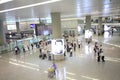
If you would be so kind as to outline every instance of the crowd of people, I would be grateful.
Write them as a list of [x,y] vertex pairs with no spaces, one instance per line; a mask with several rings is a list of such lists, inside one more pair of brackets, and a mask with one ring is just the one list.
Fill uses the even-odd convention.
[[74,37],[73,36],[71,42],[69,39],[65,39],[65,49],[66,51],[69,55],[71,58],[73,56],[73,52],[76,52],[76,49],[79,48],[80,49],[82,44],[81,40],[78,40]]
[[[15,48],[15,53],[17,54],[21,52],[21,50],[22,48],[22,50],[24,53],[28,50],[29,51],[34,49],[34,47],[38,48],[40,53],[39,56],[39,58],[43,59],[43,60],[47,58],[49,59],[47,60],[51,60],[52,58],[51,49],[50,51],[48,47],[51,43],[51,41],[48,42],[43,40],[44,41],[40,41],[36,43],[32,44],[29,46],[27,45],[26,47],[24,46],[23,45],[21,49],[17,46]],[[64,44],[65,42],[64,47],[64,56],[69,55],[69,57],[72,57],[74,52],[76,52],[77,47],[79,49],[80,49],[82,44],[82,41],[77,39],[74,37],[73,37],[71,41],[67,38],[65,39]],[[102,62],[105,62],[104,58],[105,58],[104,54],[103,53],[102,45],[100,44],[99,46],[98,42],[95,42],[93,50],[94,51],[94,55],[97,56],[97,60],[99,63],[102,59]],[[90,44],[89,42],[88,46]]]
[[[34,47],[38,48],[40,53],[39,56],[40,59],[44,60],[45,59],[52,60],[52,56],[51,51],[50,51],[48,46],[51,45],[51,41],[49,42],[44,41],[40,41],[40,42],[32,44],[29,46],[27,46],[28,51],[33,50],[34,50]],[[64,43],[65,41],[64,47],[65,51],[64,52],[64,56],[69,55],[69,57],[72,57],[74,52],[76,52],[76,49],[78,49],[82,48],[82,41],[75,38],[74,38],[70,41],[67,39],[65,39]],[[105,57],[103,53],[102,44],[100,44],[97,42],[95,42],[93,50],[94,51],[94,55],[97,56],[97,61],[100,62],[100,61],[105,62],[105,58],[104,60]],[[49,74],[48,72],[48,77],[53,78],[54,74],[55,76],[55,71],[57,68],[56,64],[53,62],[53,65],[49,67],[51,68],[48,69]],[[15,47],[15,52],[16,54],[20,53],[20,50],[18,46]],[[26,50],[26,49],[23,45],[22,49],[25,54]],[[89,42],[88,45],[90,44]]]
[[26,51],[30,51],[31,49],[31,51],[35,49],[34,48],[40,49],[42,51],[40,52],[44,52],[45,49],[47,49],[47,45],[50,43],[43,41],[38,41],[40,42],[33,43],[29,45],[22,44],[24,45],[20,46],[15,46],[14,50],[16,55],[17,54],[18,54],[22,52],[25,53]]
[[[73,55],[73,50],[75,53],[76,49],[76,48],[81,48],[82,42],[81,40],[78,40],[74,38],[71,42],[67,39],[66,40],[66,46],[65,44],[67,52],[69,52],[69,56],[72,57]],[[103,53],[103,51],[102,44],[100,44],[97,42],[95,42],[93,50],[94,51],[94,55],[97,57],[97,61],[100,62],[100,61],[105,62],[105,57]],[[90,43],[87,42],[89,46],[92,42],[93,41],[89,42]],[[78,46],[79,47],[77,47],[77,46]]]

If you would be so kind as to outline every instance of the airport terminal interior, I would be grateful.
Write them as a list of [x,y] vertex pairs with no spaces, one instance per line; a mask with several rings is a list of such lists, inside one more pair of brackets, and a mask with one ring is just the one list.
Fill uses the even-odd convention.
[[120,4],[120,0],[0,0],[0,80],[120,80]]

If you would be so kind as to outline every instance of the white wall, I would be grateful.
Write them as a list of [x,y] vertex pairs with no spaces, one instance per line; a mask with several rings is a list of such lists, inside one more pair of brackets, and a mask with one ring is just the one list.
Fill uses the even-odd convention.
[[78,33],[78,26],[79,24],[83,24],[84,22],[84,20],[80,20],[76,19],[74,20],[65,20],[61,21],[62,32],[63,34],[65,30],[66,31],[69,33],[70,29],[72,32],[74,29],[76,36]]

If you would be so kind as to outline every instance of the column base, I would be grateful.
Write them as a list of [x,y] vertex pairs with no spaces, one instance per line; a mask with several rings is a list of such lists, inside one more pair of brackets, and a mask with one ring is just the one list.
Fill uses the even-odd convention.
[[64,54],[53,54],[54,56],[54,60],[58,61],[63,60],[65,60]]

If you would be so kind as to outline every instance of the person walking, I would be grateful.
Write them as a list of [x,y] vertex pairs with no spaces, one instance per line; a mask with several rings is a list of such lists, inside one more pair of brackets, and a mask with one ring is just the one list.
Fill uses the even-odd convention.
[[72,57],[73,53],[72,48],[70,48],[70,57]]
[[56,76],[57,65],[56,66],[55,62],[54,60],[52,65],[54,69],[54,73]]
[[102,50],[100,56],[101,54],[101,58],[102,62],[105,62],[105,58],[104,60],[105,57],[103,53],[103,52]]
[[81,41],[78,41],[78,47],[80,50]]
[[100,54],[100,50],[98,48],[98,54],[97,61],[100,62],[101,58]]
[[26,52],[24,45],[22,48],[24,53]]
[[16,45],[15,50],[15,54],[17,54],[18,53],[18,49]]
[[39,58],[42,58],[42,50],[43,49],[39,48],[40,53]]
[[35,45],[31,44],[32,49],[33,51],[33,46]]
[[28,45],[27,46],[28,51],[30,51],[30,49]]
[[103,53],[102,46],[101,44],[99,49],[98,47],[98,62],[100,62],[101,58],[101,53]]
[[95,42],[94,49],[94,54],[96,57],[96,53],[98,49],[98,44],[99,43]]
[[76,42],[74,42],[73,47],[74,47],[74,51],[76,51]]

